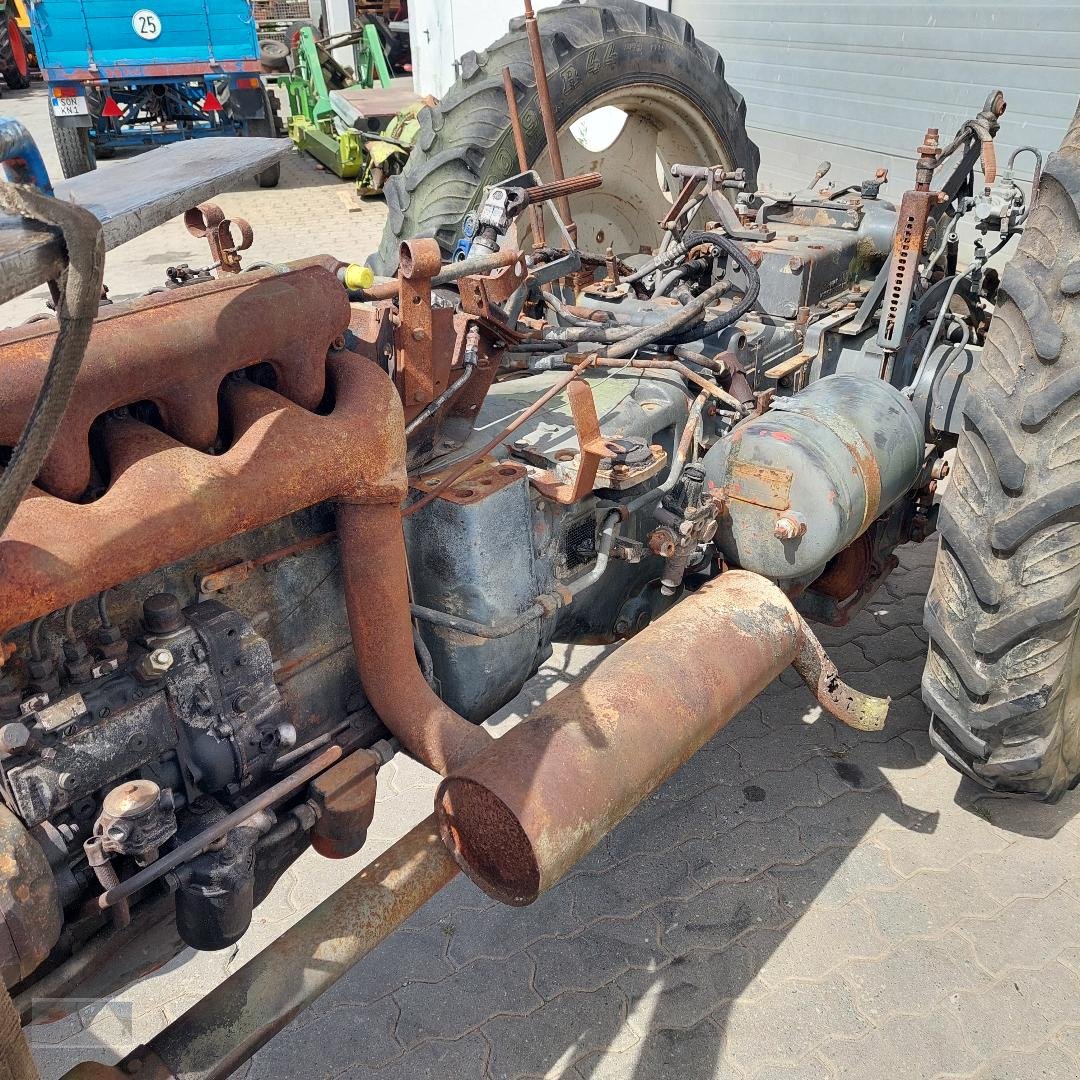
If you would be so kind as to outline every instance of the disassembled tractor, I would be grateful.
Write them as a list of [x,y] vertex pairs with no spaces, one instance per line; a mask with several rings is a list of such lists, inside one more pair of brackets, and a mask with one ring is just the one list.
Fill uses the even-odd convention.
[[[881,195],[885,174],[845,187],[822,186],[827,162],[802,192],[746,191],[744,173],[700,162],[671,167],[672,203],[653,252],[585,257],[575,243],[572,198],[603,183],[599,174],[542,181],[528,169],[485,192],[450,263],[433,238],[402,244],[398,279],[378,284],[331,256],[239,270],[252,230],[206,204],[187,219],[213,249],[210,269],[170,268],[168,288],[102,310],[94,323],[69,408],[0,539],[0,847],[26,889],[0,874],[0,970],[15,999],[75,997],[81,979],[164,919],[194,948],[219,950],[237,941],[278,878],[308,845],[334,859],[360,851],[373,813],[378,768],[400,748],[443,775],[434,815],[281,939],[274,950],[319,973],[299,987],[255,959],[133,1057],[165,1076],[224,1076],[461,868],[488,893],[512,905],[533,901],[790,663],[827,710],[859,729],[882,726],[886,704],[845,687],[805,621],[843,624],[896,564],[894,549],[934,530],[933,489],[958,434],[965,375],[975,365],[986,328],[982,247],[958,279],[954,223],[965,212],[1005,240],[1023,227],[1025,197],[1006,175],[977,190],[972,169],[988,162],[1004,101],[994,96],[948,148],[928,131],[913,187],[896,206]],[[57,323],[35,322],[0,334],[0,446],[16,445],[59,344]],[[512,698],[560,642],[611,642],[632,639],[506,736],[494,741],[479,723]],[[535,231],[554,201],[561,246],[516,250],[511,240],[528,210]],[[115,968],[131,978],[166,959],[158,952]]]

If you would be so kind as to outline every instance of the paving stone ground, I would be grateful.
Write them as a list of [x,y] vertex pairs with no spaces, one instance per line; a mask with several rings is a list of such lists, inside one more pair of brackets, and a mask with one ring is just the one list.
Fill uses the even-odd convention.
[[[235,1075],[243,1080],[347,1078],[351,1080],[481,1080],[556,1077],[572,1080],[931,1080],[1052,1080],[1080,1075],[1080,793],[1052,806],[1000,799],[962,780],[930,749],[918,687],[925,645],[921,611],[934,553],[930,544],[903,550],[901,566],[850,627],[821,633],[845,676],[860,689],[894,697],[888,728],[874,735],[856,734],[824,716],[793,674],[787,672],[617,829],[562,883],[525,911],[501,908],[460,877]],[[113,1002],[91,1004],[74,1020],[34,1029],[35,1053],[47,1080],[87,1057],[109,1061],[149,1037],[429,812],[435,777],[401,759],[385,769],[369,845],[354,859],[333,863],[308,854],[285,875],[238,946],[221,954],[187,953]],[[332,184],[302,160],[292,160],[278,192],[245,191],[222,203],[255,224],[258,257],[279,258],[329,249],[339,254],[372,247],[382,207],[346,216]],[[596,661],[600,649],[564,646],[492,725],[507,727]],[[140,273],[157,273],[158,258],[178,259],[185,235],[170,225],[128,246]],[[44,104],[33,93],[3,102],[34,114]],[[136,287],[114,254],[116,288]]]

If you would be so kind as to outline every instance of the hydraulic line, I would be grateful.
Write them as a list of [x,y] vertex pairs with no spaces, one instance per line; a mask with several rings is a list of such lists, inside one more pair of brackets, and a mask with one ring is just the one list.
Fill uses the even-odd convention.
[[582,327],[558,328],[545,335],[545,341],[562,343],[583,342],[613,345],[606,351],[609,358],[621,358],[629,356],[639,349],[650,347],[668,348],[717,334],[744,316],[756,301],[760,288],[760,279],[756,268],[742,249],[727,237],[715,232],[696,232],[685,238],[680,246],[687,250],[708,244],[728,255],[739,267],[748,279],[744,296],[729,310],[701,326],[694,324],[694,320],[730,286],[727,279],[713,285],[688,304],[660,322],[637,330],[624,327],[607,329]]

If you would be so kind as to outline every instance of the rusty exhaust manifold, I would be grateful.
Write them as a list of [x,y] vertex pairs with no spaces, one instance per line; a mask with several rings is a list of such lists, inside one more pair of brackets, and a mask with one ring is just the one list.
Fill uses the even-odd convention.
[[873,730],[882,727],[888,702],[861,694],[842,684],[823,650],[785,595],[765,578],[734,570],[708,583],[614,652],[584,679],[568,687],[442,782],[435,799],[442,836],[463,871],[492,897],[512,905],[528,904],[557,882],[651,792],[683,764],[778,675],[793,662],[825,708],[853,726]]

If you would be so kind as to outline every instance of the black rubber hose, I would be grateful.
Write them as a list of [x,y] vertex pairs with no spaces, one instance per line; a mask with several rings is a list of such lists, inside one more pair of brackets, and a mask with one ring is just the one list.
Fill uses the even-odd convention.
[[686,327],[729,287],[729,282],[724,280],[704,291],[689,304],[657,323],[640,329],[621,327],[607,329],[582,327],[558,328],[545,334],[544,341],[562,343],[583,342],[614,345],[606,353],[609,357],[618,358],[628,356],[638,349],[652,346],[666,348],[714,335],[732,324],[748,312],[756,301],[760,290],[760,279],[756,268],[744,251],[727,237],[715,232],[697,232],[686,237],[682,244],[688,249],[708,244],[729,256],[743,271],[747,278],[747,289],[741,300],[729,310],[702,326]]
[[0,477],[0,531],[2,535],[49,452],[72,393],[99,306],[104,270],[105,247],[101,223],[88,211],[77,205],[56,200],[27,185],[0,184],[0,210],[59,228],[67,263],[60,277],[57,311],[59,329],[42,386],[9,462]]
[[747,314],[757,300],[760,290],[760,277],[757,269],[745,251],[736,243],[721,234],[713,232],[698,232],[690,235],[684,241],[689,249],[708,243],[728,255],[740,267],[747,279],[747,288],[741,300],[730,309],[703,326],[690,329],[676,337],[665,339],[662,344],[670,347],[717,334]]

